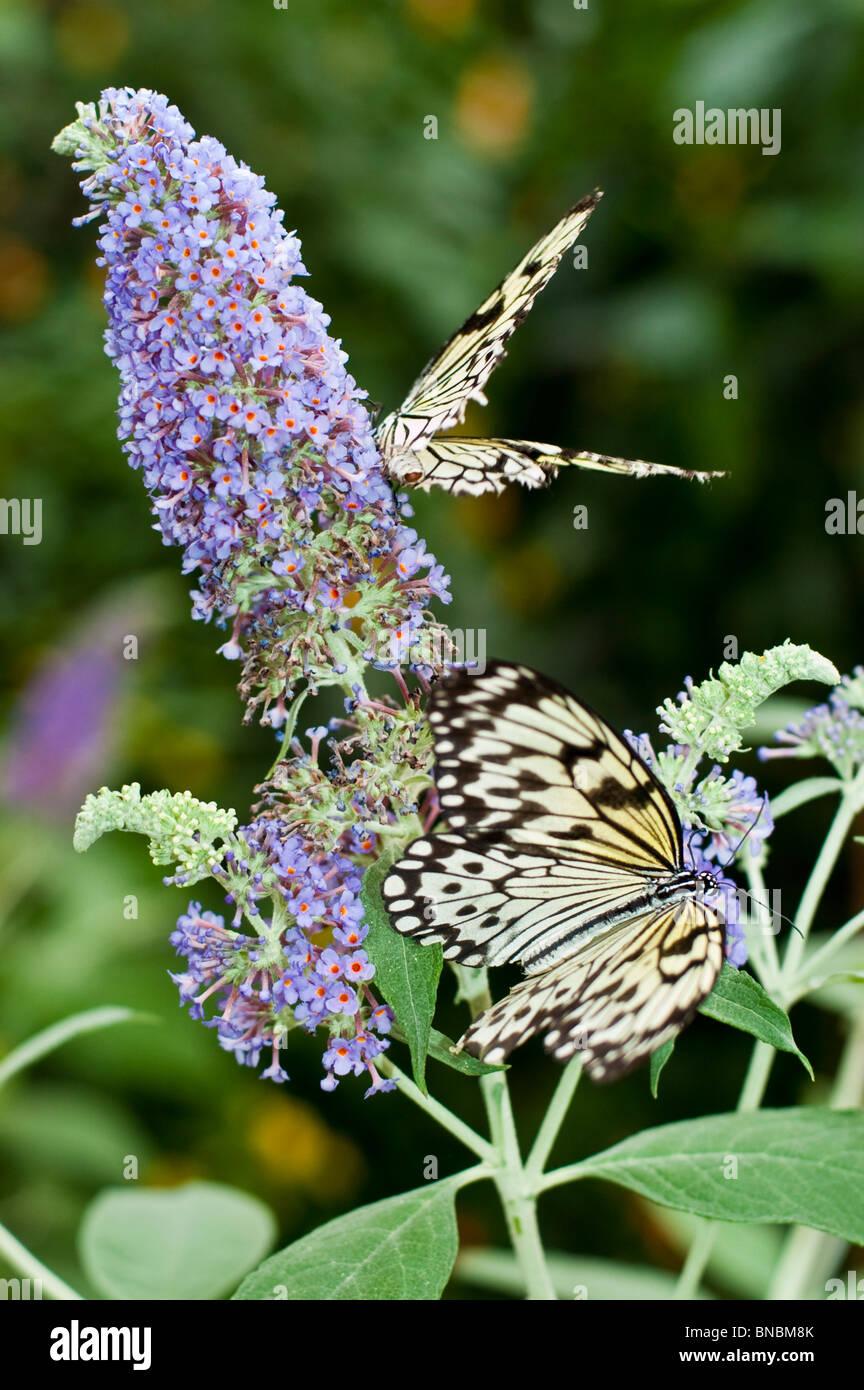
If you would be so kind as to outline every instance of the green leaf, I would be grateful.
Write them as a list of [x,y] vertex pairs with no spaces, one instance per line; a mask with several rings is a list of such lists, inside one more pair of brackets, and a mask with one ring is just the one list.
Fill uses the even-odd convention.
[[[860,1201],[864,1180],[864,1112],[809,1107],[710,1116],[646,1130],[601,1153],[559,1171],[563,1180],[587,1177],[604,1178],[664,1205],[705,1217],[736,1222],[795,1223],[822,1230],[858,1245],[864,1242],[864,1204]],[[547,1186],[562,1180],[550,1172]]]
[[430,1032],[428,1055],[433,1058],[466,1075],[478,1076],[508,1069],[507,1064],[488,1064],[465,1052],[453,1053],[451,1050],[455,1044],[451,1039],[433,1028]]
[[786,788],[775,797],[771,798],[770,804],[772,817],[774,821],[812,800],[831,793],[842,793],[844,786],[843,781],[836,777],[809,777]]
[[362,1208],[329,1222],[273,1256],[246,1277],[233,1297],[239,1300],[338,1301],[375,1300],[409,1301],[438,1299],[451,1274],[458,1247],[454,1202],[457,1181],[435,1182]]
[[277,1226],[269,1208],[252,1196],[225,1185],[197,1181],[173,1190],[110,1189],[98,1195],[85,1214],[79,1237],[82,1262],[91,1281],[109,1299],[205,1300],[221,1297],[236,1286],[237,1280],[260,1260],[272,1244]]
[[746,1032],[775,1048],[796,1055],[813,1080],[813,1068],[795,1043],[788,1015],[770,996],[761,984],[746,971],[738,970],[725,961],[712,993],[704,1000],[699,1010],[702,1014]]
[[[673,1297],[678,1277],[663,1270],[586,1256],[547,1251],[546,1264],[556,1293],[561,1300],[586,1298],[590,1301],[667,1301]],[[518,1296],[525,1296],[524,1276],[512,1252],[498,1249],[469,1249],[459,1256],[454,1272],[455,1277],[467,1283]],[[696,1298],[706,1299],[711,1296],[702,1292]]]
[[675,1045],[675,1039],[671,1038],[651,1054],[650,1063],[650,1087],[652,1095],[656,1100],[658,1094],[659,1081],[662,1070],[671,1056]]
[[422,1092],[426,1093],[425,1068],[443,958],[440,945],[422,945],[392,928],[381,894],[381,885],[400,851],[390,851],[368,868],[363,875],[361,897],[369,930],[364,946],[375,968],[375,983],[386,1001],[394,1011],[400,1028],[410,1048],[414,1080]]
[[432,1028],[430,1036],[429,1055],[437,1060],[466,1075],[479,1076],[510,1069],[508,1064],[489,1064],[465,1052],[455,1053],[451,1050],[455,1045],[452,1039]]

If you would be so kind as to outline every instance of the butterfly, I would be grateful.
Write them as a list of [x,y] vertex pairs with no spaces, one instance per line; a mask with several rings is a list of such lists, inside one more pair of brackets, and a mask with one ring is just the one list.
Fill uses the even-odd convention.
[[423,943],[441,942],[445,957],[472,966],[520,963],[527,977],[471,1023],[456,1048],[496,1063],[531,1036],[544,1034],[546,1049],[562,1062],[581,1052],[587,1073],[596,1081],[609,1081],[632,1069],[681,1030],[713,987],[724,960],[725,930],[721,914],[707,899],[721,888],[713,873],[686,864],[681,822],[668,792],[621,734],[556,682],[522,665],[491,661],[482,674],[460,669],[443,678],[432,690],[429,713],[435,748],[437,793],[448,829],[416,839],[384,879],[383,895],[394,929]]
[[397,481],[428,491],[434,485],[454,494],[480,495],[491,491],[499,495],[512,480],[532,488],[548,485],[561,465],[571,465],[639,476],[666,474],[702,480],[718,475],[528,441],[499,438],[438,437],[443,432],[462,422],[470,399],[487,405],[483,389],[491,373],[506,354],[506,344],[556,270],[563,255],[580,235],[602,194],[597,190],[581,199],[528,253],[456,332],[424,370],[399,409],[386,416],[376,428],[376,441],[388,474]]

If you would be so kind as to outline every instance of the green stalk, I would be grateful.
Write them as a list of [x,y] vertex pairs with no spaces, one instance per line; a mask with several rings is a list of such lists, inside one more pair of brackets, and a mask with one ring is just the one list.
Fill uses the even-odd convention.
[[512,1246],[524,1281],[527,1299],[531,1301],[558,1301],[547,1265],[538,1226],[536,1209],[537,1195],[523,1165],[514,1121],[506,1074],[499,1072],[481,1077],[481,1088],[489,1120],[493,1145],[498,1156],[498,1163],[493,1176],[503,1208]]
[[854,780],[845,787],[836,813],[804,891],[795,920],[797,931],[791,938],[784,957],[780,980],[784,986],[790,985],[796,976],[802,961],[808,935],[828,880],[853,821],[860,810],[864,788],[864,769]]
[[12,1234],[5,1226],[0,1225],[0,1254],[26,1278],[39,1281],[43,1290],[52,1299],[66,1301],[79,1301],[83,1296],[73,1289],[51,1270],[43,1264],[24,1246]]
[[864,926],[864,910],[857,913],[832,935],[830,939],[803,961],[794,984],[795,994],[788,1000],[790,1004],[820,985],[819,975],[831,958],[849,941],[859,934]]
[[[852,781],[846,784],[836,813],[807,882],[796,914],[795,925],[772,991],[785,1003],[793,993],[809,933],[824,892],[854,818],[860,810],[864,791],[864,768]],[[681,1271],[674,1296],[677,1300],[693,1297],[709,1260],[716,1237],[716,1223],[704,1222],[696,1233]],[[759,1110],[762,1102],[777,1050],[761,1042],[756,1042],[737,1106],[740,1112]]]
[[486,1164],[496,1165],[499,1157],[496,1149],[486,1140],[445,1106],[428,1094],[424,1095],[399,1067],[387,1057],[382,1056],[377,1063],[380,1071],[386,1076],[395,1080],[399,1091],[463,1143]]
[[[496,1157],[496,1167],[492,1175],[502,1203],[512,1246],[523,1277],[527,1298],[534,1301],[553,1301],[557,1298],[546,1263],[537,1220],[536,1204],[539,1187],[534,1174],[523,1164],[513,1114],[506,1073],[498,1072],[481,1077],[480,1085],[489,1123],[492,1144]],[[458,998],[467,1004],[473,1018],[491,1005],[487,970],[454,966],[458,982]],[[564,1111],[559,1104],[558,1124]],[[554,1132],[549,1142],[554,1142]]]
[[582,1074],[582,1056],[577,1054],[566,1066],[559,1080],[525,1164],[525,1171],[534,1188],[538,1188],[546,1164]]

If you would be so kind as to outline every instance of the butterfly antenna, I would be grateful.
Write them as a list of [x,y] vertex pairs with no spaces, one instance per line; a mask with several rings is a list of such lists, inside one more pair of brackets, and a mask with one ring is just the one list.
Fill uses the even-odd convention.
[[[751,824],[723,866],[725,869],[732,863],[749,835],[755,828],[768,802],[768,797],[766,792],[763,796],[759,811]],[[803,934],[792,919],[784,914],[772,908],[771,915],[788,924],[790,928],[803,938]]]
[[722,866],[724,869],[733,863],[745,841],[756,827],[768,801],[767,793],[764,793],[759,810],[753,822],[748,828],[730,855]]

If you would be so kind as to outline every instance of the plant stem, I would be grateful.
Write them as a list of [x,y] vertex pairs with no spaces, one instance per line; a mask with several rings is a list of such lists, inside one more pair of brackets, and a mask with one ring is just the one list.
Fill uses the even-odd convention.
[[[506,1073],[499,1072],[481,1077],[481,1088],[497,1162],[493,1176],[502,1204],[513,1250],[523,1278],[527,1299],[534,1301],[557,1301],[557,1296],[547,1267],[538,1225],[536,1208],[538,1187],[533,1173],[529,1173],[522,1161]],[[487,969],[474,969],[457,965],[453,967],[458,981],[458,998],[467,1004],[473,1019],[491,1005]]]
[[506,1075],[502,1072],[481,1077],[481,1088],[488,1115],[493,1145],[499,1157],[499,1163],[493,1176],[503,1207],[511,1242],[524,1282],[528,1301],[557,1301],[557,1296],[547,1267],[537,1221],[536,1206],[536,1188],[530,1181],[523,1166],[513,1115]]
[[388,1058],[382,1057],[377,1065],[383,1074],[396,1080],[398,1090],[463,1143],[485,1163],[495,1166],[498,1162],[498,1153],[492,1145],[445,1106],[428,1095],[424,1095],[414,1083]]
[[75,1300],[80,1301],[83,1297],[69,1286],[51,1270],[40,1262],[24,1245],[19,1242],[5,1226],[0,1225],[0,1252],[11,1265],[27,1278],[39,1281],[43,1290],[50,1298],[67,1301]]
[[748,934],[748,944],[753,956],[753,962],[762,983],[770,993],[776,987],[779,970],[779,962],[775,936],[768,928],[773,922],[768,905],[768,893],[759,863],[747,863],[746,870],[750,900],[755,906],[755,932]]
[[526,1174],[533,1185],[541,1177],[580,1079],[582,1070],[581,1056],[577,1055],[566,1066],[559,1080],[525,1164]]
[[[864,769],[846,785],[829,831],[823,843],[802,895],[795,921],[796,932],[792,934],[780,968],[775,977],[773,991],[784,1004],[794,995],[794,983],[798,975],[809,932],[827,883],[854,818],[859,812],[864,791]],[[699,1228],[683,1265],[675,1294],[676,1299],[693,1297],[711,1254],[716,1236],[716,1223],[706,1221]],[[742,1112],[759,1110],[776,1054],[775,1049],[761,1042],[756,1042],[736,1109]],[[758,871],[752,870],[751,884],[759,886]],[[780,1277],[781,1271],[779,1267],[775,1279]]]
[[803,961],[794,982],[795,994],[796,999],[818,987],[821,982],[814,975],[814,971],[821,971],[842,946],[859,934],[864,924],[864,911],[860,911],[851,918],[819,948]]
[[745,1114],[759,1109],[766,1090],[770,1073],[776,1054],[776,1049],[758,1040],[754,1046],[744,1083],[740,1095],[736,1110]]
[[283,735],[277,755],[267,774],[268,779],[272,777],[280,762],[287,758],[291,743],[294,736],[299,715],[302,706],[308,696],[308,687],[302,690],[292,701],[287,713],[284,728]]
[[853,820],[861,808],[862,790],[864,786],[864,773],[860,773],[844,790],[833,821],[804,890],[795,921],[798,934],[793,934],[784,957],[781,975],[782,984],[787,988],[794,981],[802,961],[808,935],[821,898]]
[[124,1006],[103,1006],[70,1016],[48,1027],[19,1045],[5,1057],[0,1065],[0,1087],[14,1075],[34,1063],[72,1038],[85,1033],[124,1022],[160,1022],[155,1016],[139,1013]]
[[673,1297],[677,1300],[692,1300],[697,1296],[704,1271],[712,1252],[717,1235],[716,1223],[706,1220],[701,1221],[691,1242],[690,1247],[675,1288]]

